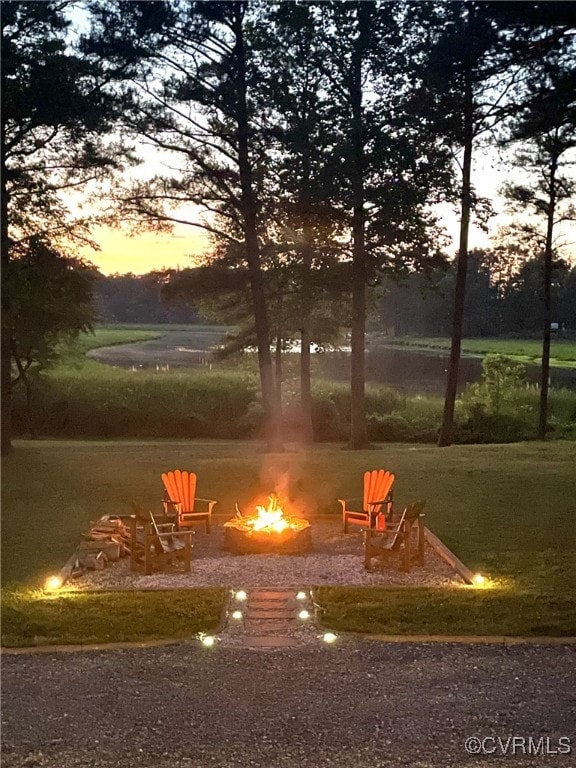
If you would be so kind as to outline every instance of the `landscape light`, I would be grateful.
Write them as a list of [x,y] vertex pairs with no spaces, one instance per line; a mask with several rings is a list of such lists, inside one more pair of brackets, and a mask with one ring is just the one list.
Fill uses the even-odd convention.
[[237,610],[232,613],[232,618],[238,620],[242,619],[242,615],[243,617],[242,611],[238,610]]
[[214,636],[208,635],[206,635],[200,638],[203,645],[207,647],[211,647],[215,645],[215,640]]
[[235,596],[236,600],[241,601],[245,601],[247,598],[247,594],[244,590],[240,590],[235,593]]
[[309,611],[305,610],[301,610],[298,615],[300,619],[306,620],[307,619],[310,617]]
[[335,642],[338,636],[331,632],[328,632],[323,635],[322,639],[327,643],[331,644]]
[[62,585],[62,579],[58,576],[50,576],[46,581],[44,587],[46,591],[55,591],[59,589]]
[[307,596],[306,592],[303,591],[299,591],[296,596],[297,599],[300,600],[305,600]]

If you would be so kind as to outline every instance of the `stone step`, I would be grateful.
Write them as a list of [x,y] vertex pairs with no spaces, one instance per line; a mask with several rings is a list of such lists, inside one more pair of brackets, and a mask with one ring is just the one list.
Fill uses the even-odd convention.
[[266,619],[293,619],[297,616],[294,610],[281,609],[269,610],[265,610],[251,609],[249,608],[245,615],[245,620]]
[[297,592],[293,590],[291,591],[261,590],[253,590],[249,592],[249,601],[258,600],[274,601],[283,600],[287,600],[296,596]]
[[244,647],[251,648],[272,648],[293,647],[298,645],[298,642],[295,638],[283,636],[251,636],[247,635],[243,640]]
[[286,620],[282,621],[268,620],[259,620],[255,621],[246,621],[244,625],[245,632],[254,635],[264,635],[269,633],[284,632],[288,633],[297,626],[294,621]]
[[290,610],[287,601],[267,600],[250,600],[248,603],[248,610]]

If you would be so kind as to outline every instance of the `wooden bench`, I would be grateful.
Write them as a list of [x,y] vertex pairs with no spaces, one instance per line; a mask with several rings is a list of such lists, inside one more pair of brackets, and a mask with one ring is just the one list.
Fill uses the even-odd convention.
[[166,518],[155,517],[151,512],[147,514],[139,513],[132,516],[130,522],[131,540],[130,553],[131,571],[142,571],[148,575],[156,571],[160,571],[176,563],[182,563],[184,572],[191,572],[192,531],[176,531],[172,522]]
[[426,501],[419,501],[408,505],[404,510],[397,524],[389,527],[383,534],[371,528],[364,530],[364,565],[366,570],[373,570],[372,560],[377,560],[382,564],[394,553],[401,554],[401,569],[408,572],[412,564],[424,565],[424,546],[425,542],[424,529],[424,516],[423,511]]

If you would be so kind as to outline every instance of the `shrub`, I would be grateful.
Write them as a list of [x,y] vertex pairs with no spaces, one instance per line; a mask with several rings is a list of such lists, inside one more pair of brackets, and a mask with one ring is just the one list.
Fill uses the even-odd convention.
[[334,441],[345,439],[345,429],[336,405],[332,399],[328,397],[324,397],[314,396],[312,402],[312,422],[314,435],[314,439],[319,442]]
[[443,407],[443,401],[440,397],[435,397],[416,395],[410,397],[406,397],[400,407],[395,408],[392,415],[397,415],[402,417],[413,427],[421,431],[436,432],[441,424]]
[[388,415],[370,414],[367,418],[368,438],[376,442],[401,442],[434,443],[437,439],[437,427],[429,428],[411,424],[404,418],[398,415]]
[[[351,402],[350,387],[348,383],[340,382],[330,382],[322,381],[313,385],[313,394],[318,397],[328,398],[334,403],[340,419],[343,424],[349,424],[351,419]],[[391,414],[394,409],[403,407],[406,399],[404,395],[390,387],[369,385],[366,388],[366,412],[381,415]]]
[[527,422],[525,418],[510,414],[502,413],[487,413],[478,403],[471,411],[467,419],[460,425],[457,435],[457,443],[503,443],[534,439],[535,435],[534,427]]
[[403,417],[395,415],[388,415],[370,414],[367,418],[367,426],[369,439],[379,442],[403,442],[409,440],[411,432],[410,426]]
[[480,382],[469,385],[462,396],[462,403],[470,416],[479,409],[486,414],[495,415],[514,412],[517,408],[516,400],[518,393],[525,385],[526,373],[526,368],[524,364],[503,355],[487,355],[482,361],[482,374]]

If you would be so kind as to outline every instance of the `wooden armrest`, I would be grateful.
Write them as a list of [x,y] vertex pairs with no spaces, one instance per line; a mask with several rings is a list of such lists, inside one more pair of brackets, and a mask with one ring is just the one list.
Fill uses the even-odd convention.
[[174,533],[155,533],[154,536],[156,536],[160,539],[184,539],[184,543],[186,543],[186,536],[190,537],[192,540],[192,535],[195,531],[174,531]]
[[375,506],[392,503],[391,502],[391,500],[390,495],[383,500],[369,502],[368,501],[367,506]]
[[343,507],[348,512],[347,508],[350,503],[359,502],[361,501],[361,497],[351,497],[353,498],[349,498],[343,499],[339,498],[338,501]]
[[200,497],[195,497],[195,501],[199,501],[208,503],[209,504],[214,504],[218,502],[216,500],[208,499]]

